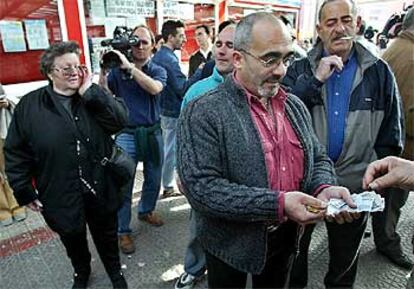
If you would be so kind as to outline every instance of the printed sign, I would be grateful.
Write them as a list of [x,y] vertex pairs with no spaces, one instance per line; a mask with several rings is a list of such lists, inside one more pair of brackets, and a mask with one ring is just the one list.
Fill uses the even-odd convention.
[[27,51],[24,36],[22,22],[18,21],[0,21],[0,30],[3,46],[4,52],[22,52]]
[[28,45],[30,50],[36,50],[47,49],[49,46],[48,34],[47,32],[46,21],[42,19],[38,20],[24,20],[27,42],[28,40]]

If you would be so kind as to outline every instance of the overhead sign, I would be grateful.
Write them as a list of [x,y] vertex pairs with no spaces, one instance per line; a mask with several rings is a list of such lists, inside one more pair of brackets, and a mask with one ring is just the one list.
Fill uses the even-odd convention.
[[107,7],[106,5],[107,16],[112,17],[155,17],[155,2],[152,0],[142,0],[138,1],[134,0],[107,0]]
[[182,20],[194,20],[194,4],[184,3],[179,3],[173,0],[169,0],[164,2],[164,8],[163,12],[165,17],[171,17],[178,18]]
[[237,2],[241,3],[246,2],[252,3],[253,2],[256,4],[276,5],[280,5],[292,7],[301,7],[302,3],[302,0],[257,0],[253,1],[249,0],[250,1],[244,0],[235,0],[236,4]]

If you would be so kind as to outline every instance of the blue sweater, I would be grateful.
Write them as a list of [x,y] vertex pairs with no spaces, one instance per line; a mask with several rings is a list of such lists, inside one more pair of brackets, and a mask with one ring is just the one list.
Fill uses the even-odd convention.
[[213,73],[210,77],[204,79],[197,82],[188,89],[187,93],[186,93],[181,106],[181,110],[182,110],[186,107],[189,102],[201,96],[211,90],[214,89],[220,84],[224,82],[224,78],[223,77],[218,71],[214,66]]

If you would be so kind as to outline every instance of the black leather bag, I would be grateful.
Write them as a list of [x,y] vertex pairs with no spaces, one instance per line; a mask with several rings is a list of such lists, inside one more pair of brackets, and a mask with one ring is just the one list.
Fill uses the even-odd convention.
[[112,152],[110,157],[103,157],[100,162],[102,166],[107,167],[110,172],[112,177],[119,188],[121,189],[129,183],[135,177],[136,165],[132,158],[118,146],[115,143],[112,147]]
[[93,159],[101,164],[102,167],[107,170],[112,182],[115,186],[117,190],[119,202],[123,200],[123,196],[126,192],[126,187],[130,181],[134,179],[136,170],[136,164],[132,158],[120,147],[114,143],[112,146],[112,151],[110,157],[99,155],[93,147],[91,147],[90,143],[86,141],[82,134],[76,129],[76,133],[80,141],[84,144],[88,151],[88,152]]

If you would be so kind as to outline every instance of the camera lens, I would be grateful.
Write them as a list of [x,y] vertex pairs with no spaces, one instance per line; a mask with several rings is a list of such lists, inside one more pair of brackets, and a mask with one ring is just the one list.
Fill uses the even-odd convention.
[[103,69],[110,69],[114,68],[119,67],[122,63],[119,56],[114,52],[112,51],[106,52],[103,56],[100,64]]

